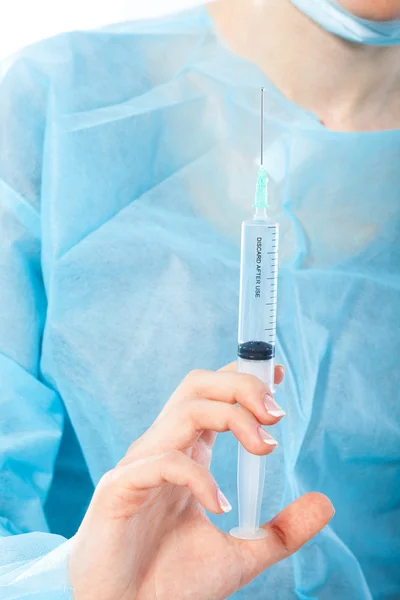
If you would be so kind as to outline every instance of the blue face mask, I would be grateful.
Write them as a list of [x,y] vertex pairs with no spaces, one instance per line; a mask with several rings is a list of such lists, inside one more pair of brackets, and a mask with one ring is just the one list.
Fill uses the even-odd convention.
[[400,44],[400,19],[392,21],[378,22],[380,21],[372,21],[360,18],[347,11],[343,8],[334,0],[291,0],[301,11],[329,32],[353,42],[372,45],[385,46]]

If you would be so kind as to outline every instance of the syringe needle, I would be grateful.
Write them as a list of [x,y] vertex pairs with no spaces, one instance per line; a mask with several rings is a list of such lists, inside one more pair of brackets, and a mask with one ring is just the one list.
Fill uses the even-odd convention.
[[263,86],[261,89],[261,128],[260,126],[261,132],[261,167],[263,167],[264,155],[264,93],[265,89]]
[[260,166],[258,173],[256,191],[254,207],[256,211],[257,216],[260,216],[259,209],[265,210],[268,206],[267,188],[268,180],[266,171],[263,165],[264,161],[264,96],[265,88],[261,87],[261,107],[260,136],[261,139]]

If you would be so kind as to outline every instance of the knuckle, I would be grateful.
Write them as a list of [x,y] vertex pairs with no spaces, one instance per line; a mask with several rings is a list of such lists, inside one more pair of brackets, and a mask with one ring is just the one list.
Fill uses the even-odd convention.
[[194,427],[198,424],[197,423],[201,417],[201,413],[204,412],[204,401],[193,399],[185,405],[180,412],[181,421],[184,425],[188,425]]
[[181,464],[182,460],[182,455],[180,451],[178,450],[170,450],[162,455],[161,457],[161,461],[165,464],[169,466],[177,466]]
[[211,476],[209,470],[204,466],[200,464],[195,461],[191,461],[190,465],[186,472],[188,484],[203,490],[209,487],[210,481]]
[[241,377],[241,384],[243,389],[248,393],[263,393],[267,389],[265,385],[257,376],[248,374],[243,374]]
[[128,450],[126,455],[118,462],[114,470],[125,466],[131,463],[132,459],[133,449],[132,445]]
[[221,407],[221,417],[226,425],[230,429],[236,425],[240,425],[243,421],[246,422],[246,416],[241,406],[235,405],[226,405]]
[[208,372],[208,371],[201,369],[193,369],[186,375],[181,385],[185,388],[189,388],[195,391],[197,386],[199,386]]
[[176,409],[176,414],[177,418],[180,422],[184,424],[191,423],[195,420],[195,408],[196,410],[195,402],[188,402]]
[[103,475],[100,480],[97,486],[97,490],[101,493],[108,490],[112,485],[115,481],[117,474],[116,468],[114,468],[104,474]]
[[185,376],[184,381],[191,383],[196,380],[203,375],[205,371],[200,369],[193,369]]
[[270,530],[271,530],[278,541],[278,542],[284,549],[284,550],[290,554],[298,548],[294,547],[291,548],[288,542],[288,538],[285,531],[277,523],[273,522],[270,525]]
[[198,477],[205,480],[209,479],[210,475],[208,468],[205,467],[205,466],[198,463],[194,462],[194,466]]
[[226,404],[219,407],[219,416],[222,424],[230,430],[236,426],[240,424],[244,417],[243,410],[240,405],[234,405]]
[[195,432],[197,426],[196,421],[195,409],[193,406],[194,402],[186,402],[175,406],[170,410],[168,422],[168,427],[173,429],[176,435],[180,436],[189,437]]

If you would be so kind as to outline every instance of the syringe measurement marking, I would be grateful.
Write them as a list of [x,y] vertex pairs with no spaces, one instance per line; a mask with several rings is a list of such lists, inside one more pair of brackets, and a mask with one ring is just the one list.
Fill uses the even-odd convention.
[[[276,226],[269,226],[268,229],[274,230],[270,237],[271,246],[271,250],[266,253],[271,256],[270,263],[271,268],[270,273],[271,277],[266,277],[266,280],[273,282],[277,281],[277,271],[276,264],[278,260],[277,241],[277,230]],[[265,306],[271,306],[274,307],[270,309],[271,318],[273,319],[276,314],[276,302],[273,301],[276,300],[276,284],[271,284],[267,287],[269,287],[270,294],[270,298],[273,302],[267,302]],[[276,326],[276,322],[270,320],[270,324]],[[268,329],[267,327],[266,331],[274,331],[274,329]],[[271,335],[269,339],[273,339],[273,335]]]

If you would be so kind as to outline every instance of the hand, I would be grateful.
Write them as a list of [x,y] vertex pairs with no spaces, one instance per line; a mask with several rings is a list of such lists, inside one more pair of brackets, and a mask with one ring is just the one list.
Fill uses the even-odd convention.
[[[74,540],[69,563],[70,577],[76,600],[224,600],[270,566],[292,554],[326,525],[334,513],[331,503],[324,495],[313,493],[301,497],[264,526],[268,534],[265,539],[256,541],[238,540],[222,532],[209,521],[204,509],[219,514],[231,508],[209,472],[212,448],[216,433],[231,430],[248,451],[258,455],[269,454],[277,444],[259,425],[274,425],[284,415],[274,408],[269,390],[257,377],[235,373],[235,365],[230,365],[220,372],[194,371],[186,377],[149,430],[131,446],[123,460],[100,481],[84,520]],[[277,383],[283,379],[283,367],[277,367],[274,375]]]

